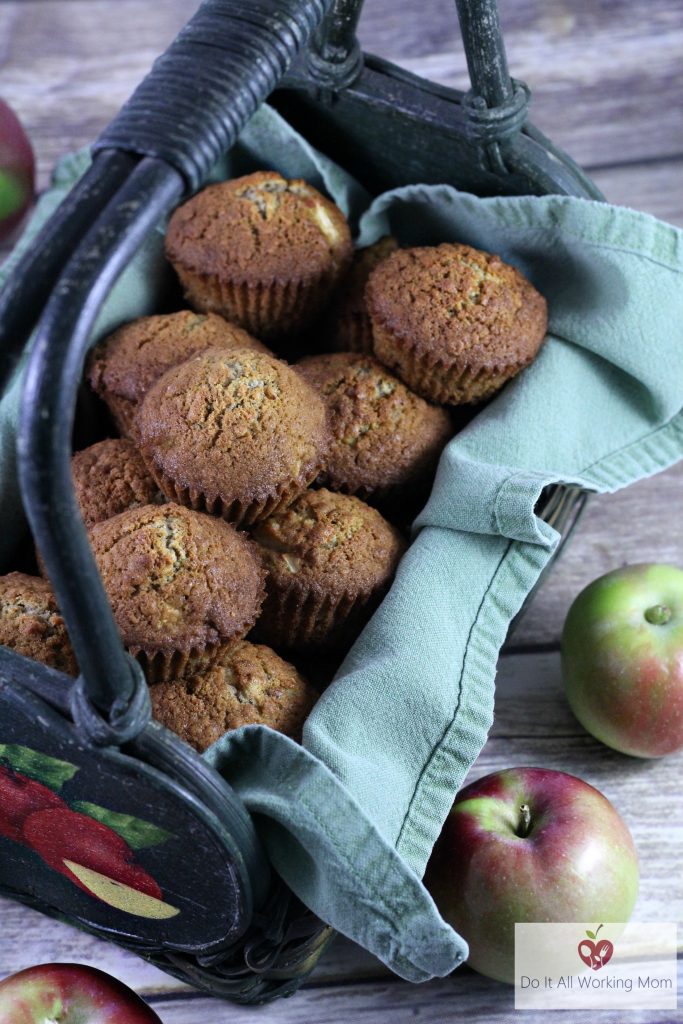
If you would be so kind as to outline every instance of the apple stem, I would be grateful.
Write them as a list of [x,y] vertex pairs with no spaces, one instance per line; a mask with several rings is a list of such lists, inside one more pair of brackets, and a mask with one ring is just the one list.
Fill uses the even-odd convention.
[[656,625],[663,625],[669,622],[672,615],[672,611],[668,606],[659,604],[648,608],[644,614],[646,620],[650,623]]
[[600,930],[603,926],[602,922],[596,930],[595,935],[596,939]]
[[529,805],[525,803],[519,807],[521,818],[518,827],[517,835],[521,838],[526,838],[529,834],[531,823],[531,814]]

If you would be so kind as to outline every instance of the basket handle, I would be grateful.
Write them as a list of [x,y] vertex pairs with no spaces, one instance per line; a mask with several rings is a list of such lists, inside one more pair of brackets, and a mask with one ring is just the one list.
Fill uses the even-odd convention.
[[[330,0],[206,0],[95,145],[95,166],[102,164],[114,149],[139,155],[133,169],[111,193],[80,196],[78,237],[66,231],[73,255],[61,245],[60,222],[74,211],[68,205],[51,220],[47,234],[51,238],[50,269],[57,283],[33,312],[39,324],[24,376],[17,449],[19,480],[26,513],[60,605],[82,674],[72,689],[71,710],[82,734],[93,743],[116,744],[127,742],[140,732],[149,718],[149,698],[139,666],[124,651],[76,502],[70,468],[71,436],[77,392],[94,322],[109,291],[152,227],[174,207],[185,192],[198,188],[218,156],[232,145],[244,124],[272,89],[323,16]],[[32,263],[40,256],[35,245],[28,261],[22,263],[23,280],[9,283],[14,302],[21,303]]]
[[[526,86],[510,77],[496,0],[456,0],[471,86],[463,101],[470,136],[486,148],[496,160],[499,145],[517,134],[526,120],[529,92]],[[313,35],[308,53],[308,68],[315,80],[324,88],[334,91],[345,88],[353,83],[362,71],[362,54],[355,34],[364,0],[334,0],[320,27]]]
[[331,5],[331,0],[206,0],[154,66],[94,146],[94,152],[113,148],[160,159],[177,170],[187,182],[187,192],[196,192],[219,157],[231,147],[242,128],[281,79],[294,57],[305,45]]

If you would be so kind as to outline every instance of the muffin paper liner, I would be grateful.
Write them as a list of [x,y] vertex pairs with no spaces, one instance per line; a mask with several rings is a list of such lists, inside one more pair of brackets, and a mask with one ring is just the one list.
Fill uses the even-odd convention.
[[248,631],[248,627],[228,642],[207,645],[203,647],[193,647],[186,651],[161,651],[132,645],[128,649],[141,665],[148,683],[152,684],[172,680],[188,674],[207,670],[224,662],[233,644],[244,637]]
[[288,506],[316,480],[321,468],[319,463],[314,466],[305,477],[282,486],[272,495],[260,501],[245,502],[236,499],[229,503],[218,496],[209,497],[199,489],[180,486],[171,477],[159,471],[152,461],[145,459],[146,463],[159,487],[168,498],[194,510],[221,517],[237,527],[249,526]]
[[351,641],[371,614],[381,598],[388,588],[388,584],[369,592],[355,593],[346,592],[336,597],[317,594],[311,589],[302,587],[298,582],[294,585],[277,591],[269,578],[267,585],[267,596],[259,619],[252,634],[256,641],[265,643],[277,648],[335,649]]
[[410,388],[422,397],[436,404],[457,405],[482,401],[494,393],[531,362],[531,358],[513,363],[476,367],[466,365],[462,367],[435,359],[417,356],[415,352],[402,346],[391,332],[375,318],[372,322],[373,346],[375,356],[398,375]]
[[341,265],[311,279],[284,282],[254,283],[225,281],[215,276],[197,273],[176,264],[176,269],[189,301],[194,308],[201,311],[213,311],[238,324],[258,338],[267,340],[288,337],[308,326],[318,313],[345,269]]

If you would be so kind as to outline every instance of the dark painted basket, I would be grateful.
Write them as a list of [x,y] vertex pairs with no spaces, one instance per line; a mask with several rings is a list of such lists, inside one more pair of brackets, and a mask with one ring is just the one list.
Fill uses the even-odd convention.
[[[26,513],[62,609],[82,673],[77,682],[0,647],[0,767],[9,777],[50,778],[70,807],[87,811],[144,846],[147,902],[124,888],[107,889],[104,871],[77,877],[109,901],[94,900],[69,878],[45,865],[34,852],[0,834],[0,891],[133,950],[170,973],[208,992],[243,1002],[264,1001],[296,990],[333,934],[273,876],[246,809],[224,781],[183,743],[149,719],[149,701],[142,671],[122,647],[76,506],[69,466],[77,390],[94,318],[112,285],[149,230],[184,197],[199,188],[218,156],[233,144],[242,126],[267,96],[314,145],[342,163],[373,192],[412,182],[446,182],[479,194],[566,194],[603,198],[581,171],[526,120],[528,88],[509,77],[494,0],[457,0],[472,86],[467,95],[426,82],[384,61],[361,53],[354,34],[363,0],[207,0],[95,145],[93,164],[17,266],[0,299],[0,368],[5,382],[34,328],[38,334],[25,377],[18,448],[20,484]],[[585,497],[575,488],[553,487],[544,492],[537,511],[567,537]],[[112,801],[138,820],[137,831],[105,809]]]

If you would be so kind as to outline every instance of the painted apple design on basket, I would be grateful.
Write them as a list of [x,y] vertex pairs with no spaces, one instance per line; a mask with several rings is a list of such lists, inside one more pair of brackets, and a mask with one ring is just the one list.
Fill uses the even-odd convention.
[[[144,848],[164,842],[171,834],[151,823],[86,802],[77,802],[70,806],[53,790],[60,787],[78,771],[78,767],[25,747],[0,744],[0,835],[32,849],[51,868],[61,874],[89,895],[117,909],[136,916],[160,920],[177,916],[181,911],[163,900],[163,894],[156,880],[136,861],[133,847]],[[24,775],[19,766],[32,774]]]
[[597,934],[603,926],[601,923],[595,933],[589,930],[586,931],[587,939],[582,939],[579,943],[577,948],[581,960],[595,972],[605,966],[611,959],[614,951],[614,947],[611,941],[604,939],[597,941]]
[[0,834],[18,842],[22,842],[22,826],[27,817],[37,811],[53,808],[67,808],[66,804],[53,790],[39,782],[0,764]]

